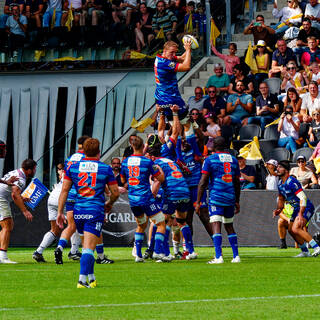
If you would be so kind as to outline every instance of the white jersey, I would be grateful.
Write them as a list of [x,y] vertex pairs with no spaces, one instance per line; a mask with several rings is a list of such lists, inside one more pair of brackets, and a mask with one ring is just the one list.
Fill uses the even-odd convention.
[[63,179],[61,179],[61,181],[59,183],[55,184],[53,190],[52,190],[48,199],[48,205],[57,206],[58,206],[58,202],[60,194],[62,189]]
[[[7,181],[10,177],[14,176],[19,178],[19,180],[13,183],[16,187],[17,186],[22,192],[26,185],[26,177],[22,169],[21,168],[13,171],[11,171],[5,175],[2,179],[3,180]],[[12,187],[2,183],[0,183],[0,198],[5,200],[9,202],[13,202],[11,195],[12,191]]]

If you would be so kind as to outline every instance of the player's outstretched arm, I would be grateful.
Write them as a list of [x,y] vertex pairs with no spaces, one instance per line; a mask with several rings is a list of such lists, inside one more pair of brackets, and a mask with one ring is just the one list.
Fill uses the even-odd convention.
[[281,213],[284,207],[285,199],[281,194],[278,195],[277,204],[277,209],[273,211],[273,218]]
[[56,222],[58,226],[62,229],[63,229],[64,225],[65,222],[66,224],[66,219],[64,215],[64,209],[68,194],[72,186],[72,181],[68,179],[64,179],[61,192],[58,201],[58,212]]
[[203,173],[200,180],[198,187],[197,198],[195,209],[196,212],[199,216],[200,212],[200,205],[201,199],[208,185],[209,177],[209,175],[204,173]]
[[31,213],[29,211],[24,204],[24,203],[23,199],[21,195],[21,191],[17,186],[13,186],[11,195],[14,202],[16,204],[23,214],[28,221],[32,221],[33,217]]
[[178,72],[182,72],[189,71],[191,67],[191,40],[189,39],[185,41],[184,46],[185,50],[186,50],[184,54],[185,54],[185,56],[182,63],[179,63],[177,69]]

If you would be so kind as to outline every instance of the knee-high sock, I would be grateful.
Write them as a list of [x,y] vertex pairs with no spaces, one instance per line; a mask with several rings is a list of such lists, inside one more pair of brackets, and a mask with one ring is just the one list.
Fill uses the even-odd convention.
[[58,244],[58,246],[57,247],[61,249],[63,251],[64,248],[66,248],[68,241],[67,239],[61,238],[60,237]]
[[158,227],[154,224],[153,226],[152,233],[150,241],[149,248],[150,250],[154,251],[155,241],[155,236],[157,228]]
[[233,253],[233,258],[234,258],[239,255],[238,250],[237,234],[235,233],[231,234],[229,234],[228,237],[229,242],[231,246]]
[[71,253],[74,254],[79,250],[79,247],[81,243],[81,239],[79,233],[76,231],[71,237]]
[[189,226],[188,225],[184,225],[181,229],[181,231],[185,240],[185,242],[186,248],[189,253],[193,253],[194,251],[193,243],[192,238],[191,230]]
[[94,255],[93,250],[89,249],[83,249],[83,252],[80,261],[80,275],[79,280],[83,282],[85,282],[88,275],[89,274],[93,274],[94,259]]
[[212,236],[213,242],[215,249],[215,254],[217,259],[221,257],[222,253],[222,237],[221,233],[217,233]]
[[51,231],[48,231],[44,236],[42,241],[36,251],[41,254],[42,254],[44,250],[48,247],[55,241],[56,237]]
[[155,236],[155,246],[154,251],[157,255],[158,254],[162,253],[163,244],[165,236],[163,236],[165,235],[159,232],[157,232]]
[[163,247],[163,249],[165,256],[171,255],[170,254],[169,239],[171,228],[172,227],[166,226],[166,230],[164,240]]
[[136,254],[138,257],[142,258],[142,245],[144,237],[144,233],[140,233],[136,232],[135,235]]

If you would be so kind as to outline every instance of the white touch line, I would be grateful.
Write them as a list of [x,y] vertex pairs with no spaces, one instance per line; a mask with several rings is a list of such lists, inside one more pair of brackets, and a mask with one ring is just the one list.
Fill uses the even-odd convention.
[[[212,299],[186,300],[170,301],[162,301],[129,303],[119,304],[104,304],[72,305],[51,306],[45,307],[35,307],[38,309],[50,310],[55,309],[67,309],[78,308],[101,307],[114,307],[137,306],[151,305],[172,304],[194,303],[211,302],[217,302],[240,301],[265,300],[289,299],[306,298],[320,297],[320,294],[311,294],[309,295],[298,295],[276,296],[247,297],[222,298]],[[19,311],[19,310],[23,311],[32,310],[32,307],[26,308],[20,307],[22,308],[0,308],[0,312],[3,311]]]

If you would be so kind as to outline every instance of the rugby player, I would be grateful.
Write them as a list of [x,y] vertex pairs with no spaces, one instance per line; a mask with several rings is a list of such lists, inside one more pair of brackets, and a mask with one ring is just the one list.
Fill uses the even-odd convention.
[[0,263],[8,263],[6,264],[17,263],[10,260],[7,255],[7,252],[10,240],[10,235],[13,229],[14,224],[10,204],[13,201],[18,207],[27,220],[28,221],[32,221],[33,217],[32,215],[26,207],[24,203],[24,199],[21,195],[22,190],[25,188],[27,178],[31,178],[35,176],[37,163],[31,159],[26,159],[21,163],[21,168],[10,172],[5,175],[2,180],[6,182],[12,181],[12,177],[18,177],[18,181],[13,182],[13,185],[11,186],[12,182],[7,184],[1,183],[0,186],[0,224],[1,228],[0,235]]
[[[80,274],[77,288],[94,288],[97,284],[94,274],[94,251],[101,235],[101,231],[105,216],[104,211],[110,212],[113,204],[119,196],[119,189],[111,167],[100,160],[99,140],[92,138],[87,138],[83,145],[83,149],[85,157],[80,160],[70,164],[67,168],[64,179],[61,193],[59,198],[57,224],[62,228],[65,221],[64,212],[64,207],[70,190],[73,184],[77,194],[76,201],[73,209],[74,213],[74,219],[78,233],[83,237],[83,244],[82,255],[80,261]],[[109,200],[105,205],[104,193],[108,188],[111,194]]]
[[151,191],[150,186],[149,177],[151,176],[160,182],[164,182],[164,176],[154,164],[151,160],[143,156],[144,143],[140,137],[136,137],[132,143],[134,153],[123,161],[121,171],[121,178],[123,183],[128,182],[128,194],[130,206],[137,223],[137,228],[135,234],[136,255],[135,260],[137,262],[144,262],[141,251],[144,238],[144,232],[148,223],[147,216],[157,227],[155,237],[154,258],[160,260],[162,259],[161,252],[164,240],[166,228],[165,222],[165,218]]
[[222,243],[221,224],[223,223],[226,231],[228,235],[228,239],[233,251],[233,256],[232,263],[240,263],[240,258],[238,252],[237,234],[235,232],[233,225],[234,214],[238,213],[240,209],[239,201],[240,197],[240,171],[237,159],[228,153],[224,151],[226,145],[224,137],[218,137],[214,139],[214,147],[215,153],[207,158],[205,160],[202,170],[202,174],[198,189],[197,201],[195,208],[196,212],[200,215],[201,199],[209,183],[209,206],[210,220],[213,224],[213,234],[212,238],[215,249],[215,258],[207,263],[212,264],[220,264],[224,262],[222,254]]
[[284,208],[285,200],[293,207],[293,213],[290,219],[290,223],[288,227],[288,231],[299,245],[301,249],[301,253],[296,257],[309,257],[311,255],[306,245],[307,242],[314,250],[312,256],[317,257],[320,253],[320,248],[316,242],[304,228],[313,215],[315,210],[313,205],[304,192],[300,183],[294,176],[289,176],[290,164],[288,161],[280,161],[277,167],[277,175],[279,176],[278,189],[279,192],[277,204],[277,209],[273,211],[273,216],[276,216],[280,214]]

